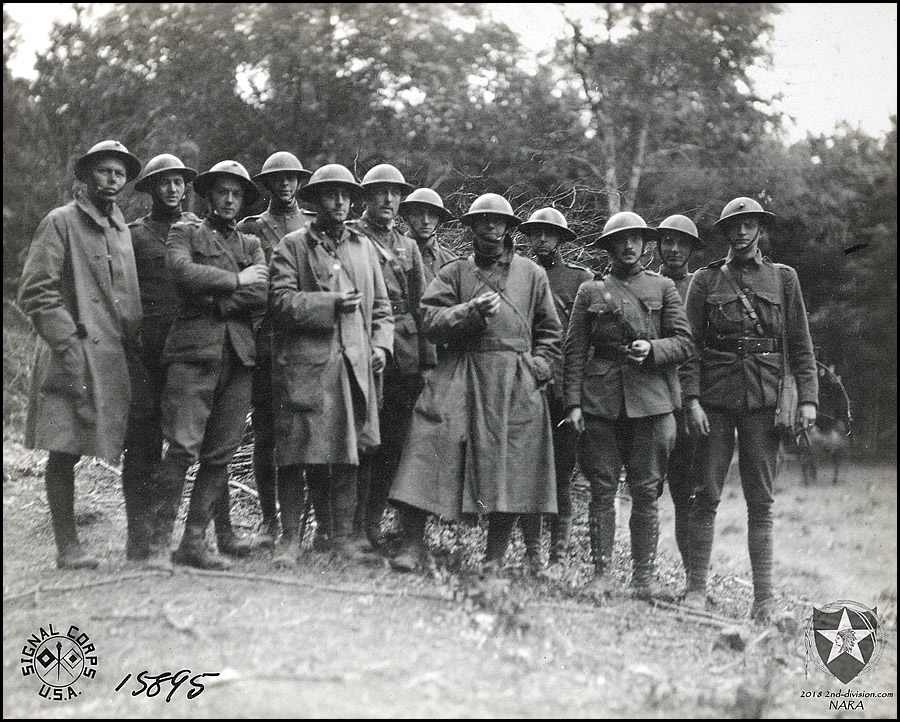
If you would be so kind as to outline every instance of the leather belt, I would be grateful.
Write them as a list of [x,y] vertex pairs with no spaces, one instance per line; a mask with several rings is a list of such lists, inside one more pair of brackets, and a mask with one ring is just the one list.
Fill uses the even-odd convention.
[[723,338],[714,338],[707,340],[706,347],[718,351],[743,355],[751,354],[778,353],[782,351],[782,342],[781,338],[757,337],[727,337]]

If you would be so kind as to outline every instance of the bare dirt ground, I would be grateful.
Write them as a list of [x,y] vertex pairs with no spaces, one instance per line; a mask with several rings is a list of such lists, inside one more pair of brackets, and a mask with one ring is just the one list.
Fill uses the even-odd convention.
[[[382,562],[374,566],[342,566],[330,557],[308,551],[296,571],[273,570],[270,552],[260,552],[223,574],[180,570],[171,575],[148,572],[124,559],[124,510],[116,471],[89,460],[76,471],[76,505],[81,539],[105,560],[97,571],[57,571],[42,478],[44,454],[4,441],[3,527],[4,661],[3,717],[149,717],[652,718],[690,717],[896,718],[897,647],[896,616],[897,522],[896,465],[849,465],[841,486],[802,487],[795,461],[789,458],[779,482],[776,524],[776,558],[781,619],[769,628],[751,623],[747,616],[752,598],[744,506],[737,481],[730,481],[718,518],[709,615],[696,617],[672,605],[654,606],[627,598],[629,501],[621,500],[616,573],[624,594],[601,607],[578,593],[588,571],[585,489],[577,486],[576,553],[562,582],[528,579],[521,574],[522,545],[517,533],[503,581],[487,583],[476,574],[484,531],[467,526],[431,525],[428,538],[436,563],[421,575],[396,575]],[[805,629],[813,607],[849,599],[877,608],[885,633],[884,653],[874,667],[845,686],[806,659]],[[74,684],[79,696],[63,702],[44,699],[36,676],[22,676],[21,653],[28,637],[51,624],[58,632],[76,624],[97,648],[97,676]],[[683,585],[674,544],[671,504],[667,491],[662,503],[659,578],[675,593]],[[156,690],[137,683],[138,673],[219,673],[203,679],[204,691],[187,698],[192,684],[162,681]],[[833,708],[826,691],[890,693],[890,698],[862,698],[862,709]],[[236,520],[252,532],[258,517],[250,494],[233,489]]]

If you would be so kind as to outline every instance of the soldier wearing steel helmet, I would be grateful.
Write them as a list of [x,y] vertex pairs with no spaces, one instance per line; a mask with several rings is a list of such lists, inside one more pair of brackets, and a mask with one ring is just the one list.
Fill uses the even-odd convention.
[[458,258],[456,254],[447,249],[439,243],[437,232],[439,226],[454,219],[453,214],[445,207],[442,199],[438,193],[428,188],[418,188],[411,192],[399,205],[399,212],[409,227],[410,235],[416,242],[422,256],[426,285],[432,281],[440,267]]
[[[675,445],[670,455],[666,477],[674,506],[676,542],[686,573],[690,562],[689,518],[695,480],[692,475],[691,467],[696,449],[696,437],[688,433],[687,424],[683,407],[675,409],[676,431]],[[689,260],[694,250],[704,246],[694,222],[684,215],[676,214],[665,218],[657,228],[658,239],[657,244],[662,263],[659,273],[673,280],[683,302],[686,301],[688,288],[693,275],[689,270]],[[660,496],[664,490],[662,484],[659,489]]]
[[700,436],[697,452],[697,490],[692,509],[690,529],[691,557],[685,605],[701,608],[706,604],[706,590],[716,514],[737,435],[742,486],[748,513],[748,545],[755,593],[750,616],[759,621],[768,621],[774,612],[772,510],[779,439],[774,428],[775,407],[785,355],[798,384],[800,424],[805,429],[815,424],[818,390],[816,366],[803,297],[795,269],[769,261],[758,249],[762,230],[775,216],[750,197],[739,197],[727,203],[715,225],[729,241],[728,256],[696,272],[689,288],[686,309],[697,340],[698,355],[685,366],[682,376],[687,417],[691,432]]
[[[259,239],[236,229],[237,217],[244,203],[253,203],[260,195],[245,168],[234,160],[224,160],[193,179],[193,190],[208,201],[211,210],[202,221],[188,220],[173,224],[167,239],[167,266],[179,292],[180,306],[165,343],[163,356],[168,368],[162,403],[163,433],[169,445],[159,468],[159,495],[155,508],[154,565],[165,566],[165,551],[175,521],[188,467],[199,461],[183,537],[171,559],[177,563],[207,569],[226,569],[231,562],[207,548],[205,534],[208,524],[228,502],[228,466],[241,440],[250,403],[252,371],[257,356],[252,320],[266,308],[268,271]],[[227,551],[228,529],[216,527],[220,553]]]
[[636,598],[649,599],[663,595],[655,580],[655,558],[658,540],[658,487],[665,475],[667,461],[676,437],[673,411],[682,403],[676,368],[693,353],[692,337],[682,302],[673,281],[643,268],[641,258],[647,241],[655,239],[656,233],[637,213],[621,211],[608,220],[597,244],[612,256],[612,268],[606,277],[582,285],[576,298],[565,343],[564,392],[569,421],[581,435],[578,456],[581,470],[591,483],[591,500],[589,509],[590,539],[595,573],[588,590],[597,596],[609,596],[614,589],[610,575],[616,524],[615,498],[622,464],[626,465],[632,501],[630,525],[633,571],[631,587]]
[[314,223],[286,235],[274,250],[271,263],[270,308],[273,330],[273,391],[278,403],[275,408],[276,452],[283,533],[279,558],[284,563],[292,563],[299,552],[304,473],[317,520],[313,550],[331,551],[352,561],[362,560],[369,543],[353,536],[360,457],[380,444],[376,375],[382,372],[392,350],[393,324],[390,301],[374,244],[355,227],[345,224],[352,201],[361,199],[363,190],[346,166],[330,164],[318,169],[300,192],[300,199],[317,207]]
[[[277,510],[277,486],[275,456],[275,438],[271,376],[271,322],[267,313],[260,321],[256,331],[257,345],[257,363],[254,370],[252,390],[253,467],[262,515],[262,532],[255,541],[261,546],[274,546],[280,532]],[[271,259],[273,250],[284,236],[309,224],[315,216],[299,207],[296,198],[297,190],[312,175],[293,154],[285,151],[278,151],[268,157],[259,173],[252,178],[269,193],[269,206],[262,214],[245,217],[237,226],[238,230],[254,235],[260,240],[267,264]]]
[[[546,271],[557,312],[565,332],[578,290],[583,282],[593,280],[593,273],[584,267],[564,261],[560,253],[560,244],[574,240],[577,234],[569,228],[565,216],[555,208],[542,208],[533,212],[527,221],[517,228],[526,235],[539,264]],[[575,467],[577,452],[577,436],[570,424],[566,423],[567,416],[563,395],[563,366],[561,357],[554,368],[553,380],[547,386],[547,396],[553,429],[554,450],[558,513],[551,521],[550,556],[551,565],[563,562],[567,557],[571,539],[572,519],[571,478]],[[533,572],[540,572],[543,567],[541,559],[541,516],[529,516],[521,518],[526,551],[526,560]]]
[[99,561],[81,546],[76,530],[74,510],[74,467],[82,455],[117,459],[122,452],[132,391],[130,377],[139,349],[141,311],[139,287],[130,233],[115,199],[124,186],[138,176],[142,163],[116,140],[98,142],[75,162],[75,177],[84,184],[69,204],[52,210],[39,224],[28,252],[18,291],[18,305],[30,317],[38,336],[30,388],[25,437],[26,447],[49,450],[45,477],[47,497],[58,554],[55,562],[60,569],[97,568]]
[[393,355],[388,360],[382,376],[382,406],[380,412],[381,445],[363,457],[361,464],[356,526],[358,533],[363,532],[373,546],[378,549],[381,539],[381,523],[393,477],[396,471],[415,401],[421,389],[423,371],[434,363],[428,357],[421,325],[420,301],[426,285],[423,261],[417,243],[399,231],[394,222],[402,199],[414,190],[399,170],[391,164],[380,164],[368,170],[361,182],[365,195],[365,209],[360,219],[352,223],[354,229],[364,233],[375,245],[390,300],[394,321]]
[[[165,341],[178,310],[179,302],[177,288],[166,266],[166,241],[171,225],[181,221],[200,221],[193,213],[183,211],[182,204],[187,186],[197,174],[173,154],[160,154],[149,160],[135,184],[135,190],[150,194],[152,206],[149,213],[129,223],[140,288],[140,295],[143,312],[141,364],[135,377],[122,470],[122,483],[128,524],[126,552],[127,559],[138,560],[161,557],[159,551],[151,555],[153,525],[149,515],[154,489],[152,481],[162,452],[161,401],[167,371],[162,358]],[[165,546],[169,539],[161,539],[156,544]]]
[[561,328],[545,271],[534,262],[515,253],[511,230],[521,222],[506,199],[490,192],[477,198],[460,221],[468,227],[473,254],[443,266],[422,297],[423,325],[430,342],[447,345],[416,403],[411,428],[390,496],[399,508],[404,531],[404,546],[391,565],[399,571],[411,571],[422,563],[425,552],[423,538],[426,516],[429,512],[451,520],[474,514],[488,514],[487,573],[496,573],[500,568],[518,514],[557,513],[550,416],[543,389],[550,380],[560,353]]

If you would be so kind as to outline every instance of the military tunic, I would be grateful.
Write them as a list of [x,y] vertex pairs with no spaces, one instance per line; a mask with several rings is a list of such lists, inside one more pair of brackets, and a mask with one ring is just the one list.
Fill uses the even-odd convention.
[[129,370],[129,356],[137,356],[141,321],[140,295],[130,234],[120,210],[115,205],[109,218],[103,215],[86,196],[79,194],[71,203],[50,212],[38,226],[25,263],[18,294],[19,305],[30,318],[39,336],[31,380],[25,436],[25,446],[76,455],[87,455],[117,459],[122,452],[132,391]]
[[[514,253],[510,239],[499,262],[476,262],[474,255],[443,266],[422,299],[424,328],[431,342],[447,345],[433,373],[428,376],[415,408],[410,432],[390,498],[450,519],[458,519],[464,514],[501,512],[534,513],[557,512],[550,417],[542,389],[549,380],[560,353],[561,329],[545,272],[535,263]],[[485,319],[471,301],[491,289],[501,293],[500,311],[494,316]]]
[[456,254],[445,248],[437,241],[435,233],[428,241],[418,246],[422,255],[426,286],[432,281],[441,267],[458,258]]
[[179,291],[180,307],[164,346],[163,357],[168,369],[163,399],[163,431],[170,444],[169,453],[191,461],[200,460],[212,466],[222,466],[229,463],[241,440],[250,403],[251,372],[256,360],[253,319],[262,314],[266,305],[266,285],[238,286],[238,273],[249,266],[264,263],[264,255],[258,238],[236,230],[234,223],[211,213],[206,219],[181,222],[173,225],[167,239],[167,266]]

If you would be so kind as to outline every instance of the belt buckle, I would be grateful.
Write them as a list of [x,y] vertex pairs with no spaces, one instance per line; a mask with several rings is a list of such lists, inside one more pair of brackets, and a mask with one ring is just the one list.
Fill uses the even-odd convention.
[[742,356],[746,355],[748,352],[746,345],[747,338],[743,337],[739,337],[736,339],[737,343],[737,349],[736,353]]

